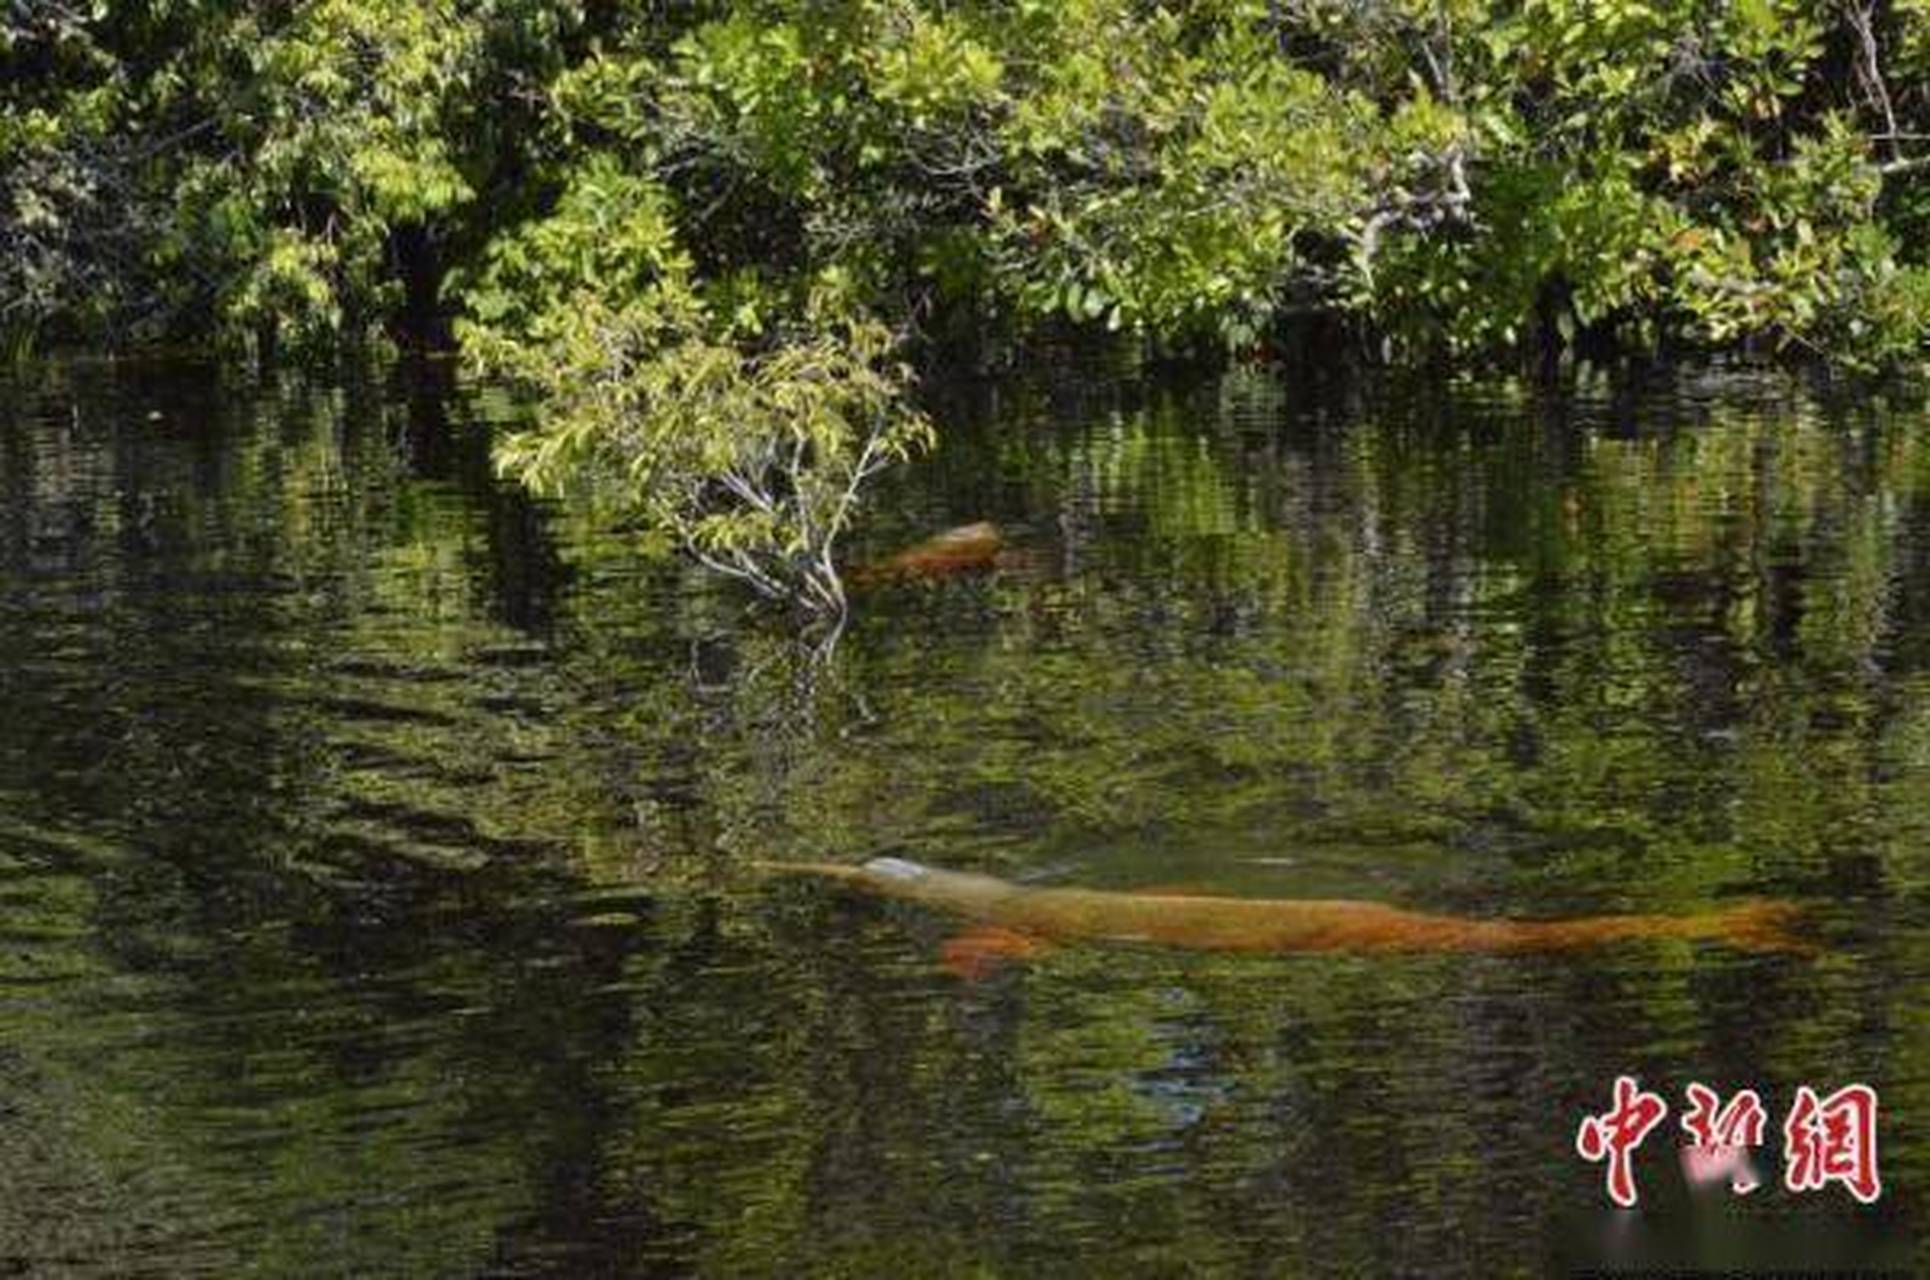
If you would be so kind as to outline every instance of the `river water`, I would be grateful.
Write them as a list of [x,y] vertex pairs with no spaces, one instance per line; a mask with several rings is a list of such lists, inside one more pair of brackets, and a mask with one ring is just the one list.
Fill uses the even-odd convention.
[[[512,409],[440,367],[249,383],[201,366],[70,362],[16,374],[0,400],[0,1275],[1502,1275],[1633,1265],[1923,1267],[1930,1164],[1930,426],[1919,398],[1719,365],[1532,388],[1250,370],[1174,383],[1067,359],[1035,374],[934,392],[945,446],[881,489],[850,550],[871,559],[950,524],[996,521],[1007,545],[994,570],[871,589],[826,653],[719,585],[529,501],[491,476],[488,444]],[[1806,952],[1659,939],[1546,955],[1230,954],[1082,942],[960,974],[944,914],[745,870],[751,859],[860,860],[884,854],[1053,886],[1373,901],[1465,917],[1705,912],[1760,896],[1800,906]],[[1783,1122],[1802,1085],[1824,1094],[1856,1081],[1876,1090],[1880,1199],[1785,1187]],[[1678,1158],[1688,1083],[1760,1093],[1768,1116],[1755,1193],[1688,1188]],[[1670,1108],[1633,1157],[1640,1207],[1615,1211],[1575,1135],[1626,1073]]]

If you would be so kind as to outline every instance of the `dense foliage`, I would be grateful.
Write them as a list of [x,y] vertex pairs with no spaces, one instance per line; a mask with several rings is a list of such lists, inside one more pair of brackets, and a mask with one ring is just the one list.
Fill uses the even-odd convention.
[[[754,549],[737,570],[755,580],[797,578],[846,515],[851,479],[921,439],[923,422],[893,406],[903,381],[880,334],[1011,339],[1066,325],[1125,332],[1155,345],[1254,347],[1296,313],[1340,316],[1379,350],[1407,359],[1560,352],[1578,345],[1762,342],[1864,366],[1914,358],[1929,314],[1930,4],[1910,0],[1211,0],[1171,5],[1075,0],[940,5],[909,0],[730,0],[692,5],[345,0],[265,5],[193,0],[86,6],[44,0],[7,9],[0,41],[0,321],[12,339],[218,340],[312,348],[373,333],[436,338],[448,322],[475,356],[548,392],[558,411],[505,453],[508,465],[555,490],[629,494],[623,506],[708,552]],[[688,502],[660,498],[673,472]]]

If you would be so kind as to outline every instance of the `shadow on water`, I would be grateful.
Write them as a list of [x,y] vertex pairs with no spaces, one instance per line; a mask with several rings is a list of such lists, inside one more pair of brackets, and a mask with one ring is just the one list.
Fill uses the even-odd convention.
[[[722,589],[531,503],[491,479],[488,431],[512,410],[440,368],[238,385],[204,369],[74,363],[10,389],[0,421],[0,1274],[1506,1274],[1603,1265],[1921,1265],[1930,1140],[1930,448],[1914,401],[1824,402],[1772,374],[1719,366],[1544,392],[1246,372],[1167,385],[1072,371],[936,391],[947,445],[883,492],[851,558],[879,564],[938,529],[990,523],[999,545],[966,573],[890,575],[872,586],[828,659],[799,646]],[[945,914],[736,874],[757,859],[858,863],[880,853],[1113,899],[1158,890],[1397,903],[1434,918],[1697,915],[1751,896],[1794,901],[1814,924],[1820,954],[1761,954],[1669,936],[1556,955],[1243,956],[1073,945],[968,983],[948,974]],[[1885,1199],[1863,1210],[1842,1189],[1700,1201],[1676,1173],[1674,1119],[1689,1081],[1760,1090],[1773,1116],[1764,1165],[1780,1168],[1780,1119],[1798,1084],[1879,1088]],[[1613,1214],[1574,1133],[1626,1072],[1668,1099],[1673,1115],[1637,1155],[1643,1210]]]

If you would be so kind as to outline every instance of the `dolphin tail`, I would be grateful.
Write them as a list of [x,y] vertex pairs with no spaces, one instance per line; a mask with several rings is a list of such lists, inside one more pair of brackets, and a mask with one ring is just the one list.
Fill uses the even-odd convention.
[[1797,931],[1802,915],[1800,908],[1789,902],[1766,899],[1746,899],[1720,912],[1713,919],[1713,933],[1736,946],[1749,951],[1816,954],[1820,950],[1814,943],[1800,936]]

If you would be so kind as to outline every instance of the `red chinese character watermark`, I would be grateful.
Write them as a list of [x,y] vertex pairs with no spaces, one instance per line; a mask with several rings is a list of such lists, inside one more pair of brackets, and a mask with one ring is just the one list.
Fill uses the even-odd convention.
[[[1822,1099],[1808,1086],[1799,1087],[1784,1123],[1784,1186],[1791,1192],[1815,1191],[1839,1182],[1862,1204],[1874,1203],[1882,1193],[1877,1157],[1877,1092],[1866,1084],[1851,1084]],[[1741,1089],[1725,1103],[1713,1089],[1693,1081],[1685,1089],[1689,1106],[1678,1122],[1691,1141],[1679,1150],[1685,1179],[1694,1187],[1727,1180],[1734,1194],[1747,1195],[1762,1186],[1750,1153],[1762,1145],[1767,1116],[1760,1095],[1753,1089]],[[1620,1075],[1615,1083],[1613,1108],[1603,1114],[1584,1116],[1574,1140],[1579,1155],[1593,1163],[1606,1160],[1606,1191],[1615,1205],[1631,1209],[1638,1201],[1633,1168],[1633,1153],[1669,1112],[1661,1097],[1642,1091],[1633,1077]]]
[[1608,1195],[1615,1204],[1625,1208],[1633,1207],[1638,1200],[1633,1173],[1632,1153],[1667,1114],[1667,1105],[1659,1096],[1641,1091],[1633,1077],[1619,1076],[1614,1085],[1615,1106],[1601,1116],[1589,1115],[1582,1120],[1576,1136],[1576,1149],[1583,1158],[1591,1162],[1607,1159],[1606,1182]]
[[1680,1124],[1694,1142],[1681,1150],[1684,1174],[1693,1185],[1705,1185],[1726,1178],[1733,1193],[1745,1196],[1762,1185],[1748,1151],[1761,1145],[1766,1114],[1758,1094],[1752,1089],[1743,1089],[1722,1106],[1718,1094],[1703,1084],[1692,1082],[1685,1087],[1691,1108],[1681,1117]]
[[1784,1125],[1786,1186],[1792,1193],[1821,1189],[1831,1182],[1841,1182],[1860,1203],[1871,1204],[1882,1194],[1877,1164],[1876,1114],[1878,1102],[1875,1090],[1864,1084],[1851,1084],[1820,1100],[1809,1086],[1800,1086]]

